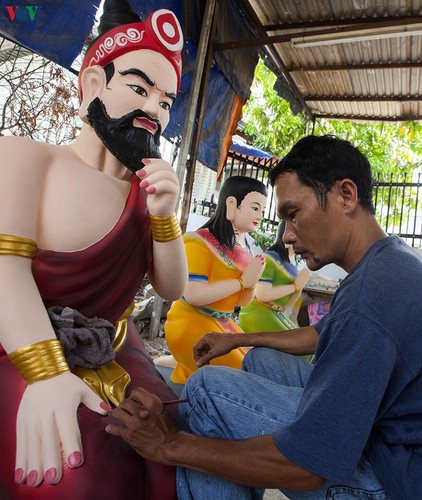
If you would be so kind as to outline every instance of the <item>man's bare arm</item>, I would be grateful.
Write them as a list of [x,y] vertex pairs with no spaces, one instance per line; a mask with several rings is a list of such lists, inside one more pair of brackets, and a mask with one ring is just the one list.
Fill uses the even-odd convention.
[[263,332],[231,335],[215,333],[210,333],[203,336],[194,347],[194,356],[198,366],[203,366],[209,363],[212,359],[223,355],[238,347],[264,347],[271,348],[291,354],[296,355],[308,355],[314,353],[318,339],[318,335],[313,325],[292,330],[280,332]]
[[270,435],[256,437],[243,440],[225,440],[192,435],[178,430],[176,424],[164,410],[161,401],[155,396],[138,387],[112,414],[122,425],[109,425],[105,428],[109,433],[122,438],[136,450],[144,458],[169,465],[186,467],[252,487],[262,487],[273,488],[282,487],[300,490],[320,490],[325,484],[325,479],[291,462],[277,450]]

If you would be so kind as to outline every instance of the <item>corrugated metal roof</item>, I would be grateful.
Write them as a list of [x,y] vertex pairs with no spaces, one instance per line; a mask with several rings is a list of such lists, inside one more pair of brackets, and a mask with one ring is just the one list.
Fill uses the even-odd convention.
[[[310,118],[323,117],[356,120],[422,120],[422,0],[236,0],[254,27],[256,40],[244,41],[243,46],[257,44],[262,45],[284,86],[289,88]],[[300,47],[300,42],[307,43],[311,35],[320,38],[309,46]],[[347,36],[348,42],[339,43],[338,38]],[[335,38],[332,44],[326,45],[329,37]],[[215,50],[224,49],[224,44],[220,44]]]

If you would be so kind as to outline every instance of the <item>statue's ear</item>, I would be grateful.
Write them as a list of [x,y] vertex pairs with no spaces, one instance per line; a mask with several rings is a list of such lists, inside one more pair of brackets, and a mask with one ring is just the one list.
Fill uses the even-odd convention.
[[235,212],[237,208],[237,201],[235,197],[233,196],[229,196],[226,200],[226,218],[229,222],[233,222],[235,217]]
[[89,105],[96,97],[100,96],[102,91],[106,88],[106,77],[104,69],[98,65],[97,65],[86,68],[81,75],[81,82],[82,100],[79,112],[80,117],[84,121],[86,121],[87,109]]

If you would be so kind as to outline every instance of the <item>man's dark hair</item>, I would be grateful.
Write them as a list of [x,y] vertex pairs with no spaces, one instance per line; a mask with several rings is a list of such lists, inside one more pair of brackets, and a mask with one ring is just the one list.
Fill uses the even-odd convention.
[[327,194],[337,181],[347,178],[351,179],[357,186],[359,202],[362,207],[374,215],[375,211],[372,199],[373,180],[369,161],[360,151],[349,142],[333,136],[315,136],[311,135],[303,138],[297,142],[290,152],[270,171],[269,176],[272,187],[280,175],[286,172],[295,172],[301,183],[312,188],[317,196],[321,207],[325,210],[327,206]]
[[216,211],[209,221],[207,221],[201,228],[208,228],[220,244],[223,250],[228,249],[233,250],[236,243],[236,240],[232,225],[227,219],[226,201],[229,196],[235,196],[238,208],[247,194],[251,192],[257,192],[267,196],[267,188],[262,182],[254,178],[242,176],[232,176],[224,181],[219,194],[218,202]]

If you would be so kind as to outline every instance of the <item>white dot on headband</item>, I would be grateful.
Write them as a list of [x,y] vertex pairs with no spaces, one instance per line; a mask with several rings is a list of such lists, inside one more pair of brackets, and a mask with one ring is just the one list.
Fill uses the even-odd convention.
[[162,28],[164,32],[168,37],[173,38],[175,34],[175,28],[169,23],[167,22],[163,24]]

